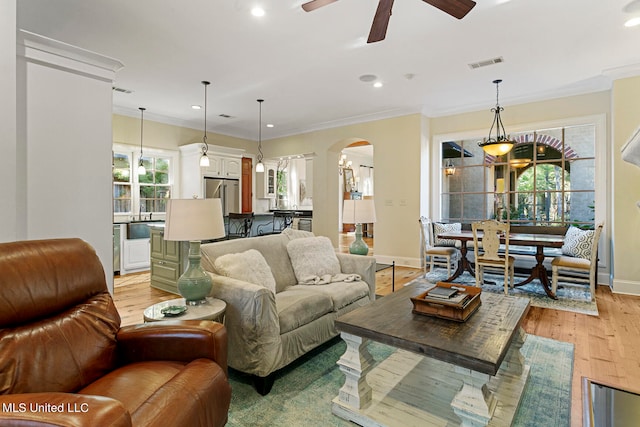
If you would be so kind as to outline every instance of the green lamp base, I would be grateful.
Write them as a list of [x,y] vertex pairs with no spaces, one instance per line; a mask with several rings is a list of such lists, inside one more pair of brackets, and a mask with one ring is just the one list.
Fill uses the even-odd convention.
[[179,293],[186,301],[186,305],[198,305],[206,302],[206,298],[209,294],[212,288],[212,283],[211,279],[203,269],[200,264],[201,260],[200,241],[191,241],[188,258],[189,262],[187,270],[182,274],[178,280],[177,285]]
[[351,254],[364,255],[368,254],[369,249],[367,245],[362,238],[362,224],[356,224],[356,230],[355,234],[356,238],[354,242],[349,246],[349,251]]

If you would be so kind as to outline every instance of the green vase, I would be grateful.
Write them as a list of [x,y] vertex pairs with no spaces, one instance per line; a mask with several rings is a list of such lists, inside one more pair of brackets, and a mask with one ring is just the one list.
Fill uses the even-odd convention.
[[191,241],[188,258],[189,262],[187,270],[182,274],[178,280],[177,286],[180,294],[186,301],[187,305],[197,305],[206,302],[206,298],[209,294],[212,288],[212,283],[211,279],[201,266],[201,262],[200,241]]
[[362,238],[362,224],[356,224],[356,230],[355,234],[356,238],[354,242],[349,246],[349,252],[352,254],[363,255],[367,255],[369,249],[367,245]]

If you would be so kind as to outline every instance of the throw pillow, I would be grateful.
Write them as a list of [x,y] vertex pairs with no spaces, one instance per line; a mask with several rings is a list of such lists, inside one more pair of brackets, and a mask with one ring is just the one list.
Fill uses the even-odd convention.
[[455,247],[457,242],[456,240],[452,239],[447,239],[437,238],[438,234],[450,232],[451,233],[457,233],[461,232],[461,223],[433,223],[434,241],[434,246],[442,246]]
[[562,247],[562,254],[587,259],[591,259],[592,246],[595,230],[583,230],[574,226],[570,226],[565,235],[564,243]]
[[282,234],[286,236],[289,240],[292,240],[298,238],[314,237],[314,234],[312,232],[290,228],[285,228],[282,232]]
[[275,294],[276,290],[276,283],[271,270],[265,259],[261,253],[255,249],[251,249],[241,253],[226,254],[217,258],[214,263],[215,268],[221,275],[251,283],[265,287]]
[[287,251],[289,255],[296,278],[300,284],[307,282],[312,278],[327,275],[333,276],[341,273],[341,267],[330,239],[324,236],[318,236],[293,239],[287,245]]

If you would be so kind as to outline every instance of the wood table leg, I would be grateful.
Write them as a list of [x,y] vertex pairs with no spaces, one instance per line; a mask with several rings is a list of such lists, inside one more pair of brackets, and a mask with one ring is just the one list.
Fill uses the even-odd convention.
[[462,378],[464,383],[461,389],[456,395],[451,403],[451,405],[455,413],[462,421],[462,427],[472,427],[487,426],[493,415],[498,401],[486,385],[492,377],[487,374],[455,366],[455,372],[463,375]]
[[456,270],[453,275],[446,279],[445,282],[451,282],[461,275],[466,271],[470,273],[475,278],[475,273],[471,264],[468,260],[467,255],[468,250],[466,241],[461,241],[462,244],[460,248],[460,260],[458,261],[458,265]]
[[536,253],[535,257],[536,261],[536,265],[532,269],[530,275],[524,281],[514,284],[514,287],[518,287],[530,283],[533,279],[538,279],[542,285],[545,292],[549,297],[553,299],[557,299],[557,297],[552,291],[550,285],[547,271],[543,264],[545,258],[544,254],[544,250],[543,246],[538,245],[536,248]]
[[347,347],[345,352],[337,363],[342,371],[345,375],[345,382],[339,392],[338,398],[339,404],[358,409],[363,409],[370,405],[372,397],[372,390],[366,380],[366,375],[373,367],[374,361],[367,347],[368,340],[364,338],[347,333],[342,332],[341,337],[345,342]]

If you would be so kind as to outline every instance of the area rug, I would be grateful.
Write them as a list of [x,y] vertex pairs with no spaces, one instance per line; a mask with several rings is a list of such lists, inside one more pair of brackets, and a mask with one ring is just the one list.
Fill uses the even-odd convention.
[[[230,370],[232,394],[228,425],[233,427],[260,426],[314,427],[319,426],[355,426],[331,413],[331,402],[344,382],[344,376],[336,363],[347,347],[342,340],[336,338],[307,354],[279,372],[271,392],[265,396],[261,396],[253,389],[249,377],[234,370]],[[574,345],[528,334],[526,341],[521,350],[531,368],[529,379],[513,422],[514,426],[531,427],[548,426],[561,427],[570,425],[571,383],[573,369]],[[370,341],[369,349],[376,362],[382,361],[396,350],[392,347]],[[544,401],[551,404],[539,404]]]
[[[539,281],[535,278],[531,283],[508,290],[510,295],[528,298],[533,306],[573,312],[596,316],[598,316],[598,310],[596,302],[591,300],[591,294],[588,286],[582,284],[578,284],[566,282],[559,282],[556,294],[558,298],[556,301],[548,297]],[[504,293],[504,276],[500,274],[493,274],[485,273],[485,280],[493,281],[496,285],[483,284],[481,290],[496,293]],[[418,278],[404,286],[414,283],[434,283],[447,279],[446,269],[434,269],[434,271],[427,273],[424,278]],[[469,274],[464,273],[454,281],[466,285],[475,285],[475,278]],[[525,277],[516,275],[516,282],[523,280]]]

